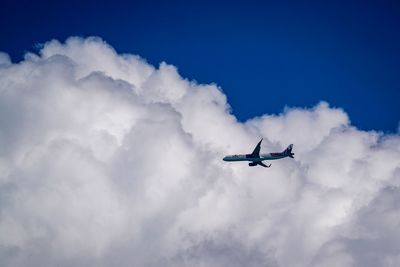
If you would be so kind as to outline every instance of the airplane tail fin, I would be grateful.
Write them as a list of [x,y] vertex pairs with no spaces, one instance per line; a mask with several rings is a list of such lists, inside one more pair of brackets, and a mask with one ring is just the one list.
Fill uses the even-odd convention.
[[283,153],[284,155],[289,157],[294,158],[294,153],[292,153],[293,145],[294,144],[290,144],[284,151]]

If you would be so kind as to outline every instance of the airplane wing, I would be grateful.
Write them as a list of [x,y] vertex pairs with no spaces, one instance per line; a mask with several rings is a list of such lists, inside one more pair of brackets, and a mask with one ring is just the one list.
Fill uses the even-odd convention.
[[259,155],[260,153],[261,143],[263,139],[261,139],[258,144],[257,144],[255,148],[251,154],[253,157],[258,157],[261,155]]
[[261,162],[257,162],[258,164],[262,166],[267,168],[271,167],[271,164],[267,165],[266,165],[260,161]]

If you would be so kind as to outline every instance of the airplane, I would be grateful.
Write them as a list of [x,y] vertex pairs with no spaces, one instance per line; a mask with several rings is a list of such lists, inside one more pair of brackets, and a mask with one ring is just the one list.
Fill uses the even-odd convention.
[[266,165],[261,161],[268,160],[274,160],[283,158],[287,157],[294,158],[294,153],[292,153],[293,145],[294,144],[290,144],[283,152],[272,153],[260,154],[261,142],[262,144],[263,139],[261,139],[251,154],[250,154],[228,155],[223,158],[224,161],[251,161],[248,165],[252,167],[258,165],[268,168],[272,166],[270,165],[272,164]]

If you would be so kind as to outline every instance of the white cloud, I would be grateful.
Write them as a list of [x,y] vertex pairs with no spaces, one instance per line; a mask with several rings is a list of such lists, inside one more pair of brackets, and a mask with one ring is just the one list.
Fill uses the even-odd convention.
[[[224,93],[215,85],[202,85],[183,79],[174,67],[162,62],[157,69],[135,55],[120,55],[98,37],[85,39],[73,37],[62,43],[54,41],[44,44],[39,54],[28,53],[22,62],[12,65],[7,54],[0,53],[0,266],[397,266],[400,258],[400,239],[398,232],[400,213],[400,138],[398,134],[388,135],[372,131],[361,131],[351,126],[346,112],[322,102],[311,109],[288,108],[280,115],[266,115],[241,123],[232,115]],[[262,150],[281,150],[289,143],[295,143],[296,160],[286,159],[274,162],[272,168],[250,168],[244,163],[230,164],[220,160],[224,154],[251,151],[261,136],[265,139]]]
[[1,52],[0,53],[0,65],[7,65],[11,64],[11,61],[9,55],[5,53]]

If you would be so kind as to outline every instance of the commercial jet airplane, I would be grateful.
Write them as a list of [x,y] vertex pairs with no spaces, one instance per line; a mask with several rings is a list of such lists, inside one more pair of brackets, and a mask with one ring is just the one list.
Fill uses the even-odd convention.
[[258,165],[268,168],[272,166],[270,165],[272,164],[266,165],[261,161],[268,160],[274,160],[283,158],[288,157],[294,158],[294,153],[292,153],[293,144],[291,144],[282,152],[272,153],[260,154],[260,151],[261,143],[263,139],[261,139],[251,154],[229,155],[224,157],[223,160],[226,161],[251,161],[248,165],[252,167]]

